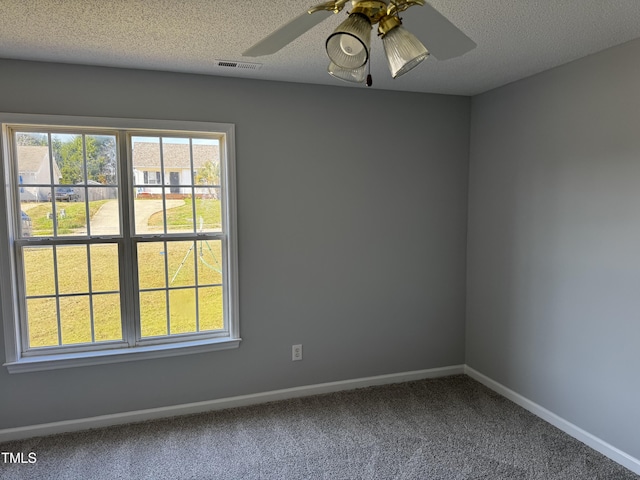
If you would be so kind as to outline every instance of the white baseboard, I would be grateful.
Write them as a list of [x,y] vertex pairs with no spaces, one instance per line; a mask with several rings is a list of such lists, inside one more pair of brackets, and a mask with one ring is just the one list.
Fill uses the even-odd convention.
[[0,442],[3,442],[28,438],[90,429],[139,422],[149,420],[237,407],[321,394],[366,387],[460,374],[464,373],[465,365],[457,365],[446,367],[406,372],[304,386],[253,394],[172,406],[149,409],[64,421],[13,428],[0,430]]
[[464,373],[483,384],[489,388],[563,431],[573,437],[637,474],[640,474],[640,460],[635,458],[580,428],[550,411],[486,376],[470,367],[465,364]]

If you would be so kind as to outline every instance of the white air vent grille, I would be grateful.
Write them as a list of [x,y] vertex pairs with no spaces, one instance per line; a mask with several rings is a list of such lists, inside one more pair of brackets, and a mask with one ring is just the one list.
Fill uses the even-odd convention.
[[223,60],[217,60],[216,65],[220,67],[239,69],[250,70],[258,70],[262,67],[262,63],[256,63],[242,62]]

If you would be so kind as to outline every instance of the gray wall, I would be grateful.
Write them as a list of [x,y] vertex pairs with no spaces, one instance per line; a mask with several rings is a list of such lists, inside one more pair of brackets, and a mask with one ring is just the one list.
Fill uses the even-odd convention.
[[[311,384],[464,363],[464,324],[469,98],[228,79],[202,76],[10,61],[0,61],[0,111],[9,112],[212,121],[236,123],[238,180],[241,347],[234,350],[138,362],[12,375],[0,367],[0,428],[13,427],[205,400]],[[304,361],[291,363],[291,344],[304,344]]]
[[640,41],[635,41],[473,98],[469,191],[468,287],[466,364],[635,457],[640,459],[640,380],[640,185]]

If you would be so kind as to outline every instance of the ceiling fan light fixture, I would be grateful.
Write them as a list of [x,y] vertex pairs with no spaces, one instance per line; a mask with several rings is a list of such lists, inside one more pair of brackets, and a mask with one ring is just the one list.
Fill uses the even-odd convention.
[[370,20],[366,15],[359,13],[352,13],[345,21],[341,23],[327,39],[326,44],[326,50],[330,61],[339,67],[346,69],[356,69],[363,66],[367,63],[369,56],[372,25]]
[[429,53],[425,46],[411,33],[402,27],[400,19],[395,16],[387,17],[380,22],[379,30],[382,36],[382,42],[390,71],[393,78],[396,78],[408,72],[428,57]]
[[341,80],[353,83],[363,83],[366,78],[367,69],[366,65],[364,65],[355,69],[347,69],[340,67],[332,62],[329,63],[328,69],[328,73],[332,76]]

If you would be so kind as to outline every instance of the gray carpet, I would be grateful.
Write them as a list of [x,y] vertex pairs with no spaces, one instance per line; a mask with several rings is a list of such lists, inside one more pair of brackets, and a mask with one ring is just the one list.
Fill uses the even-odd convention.
[[451,480],[474,479],[573,479],[640,480],[640,476],[634,474],[466,376],[451,377],[375,387],[195,415],[0,444],[0,451],[37,452],[37,463],[22,465],[0,464],[0,479],[71,479],[75,480],[126,479],[234,479],[434,479]]

